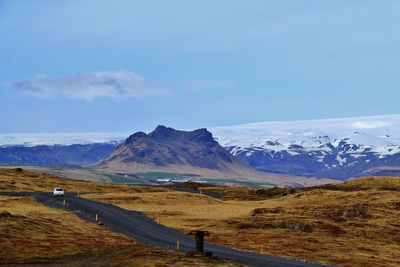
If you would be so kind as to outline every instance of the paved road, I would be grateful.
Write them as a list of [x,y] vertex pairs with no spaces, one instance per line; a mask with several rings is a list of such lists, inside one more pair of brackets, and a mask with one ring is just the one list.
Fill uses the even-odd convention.
[[[98,213],[104,226],[115,232],[131,237],[137,241],[144,244],[160,248],[174,249],[176,245],[178,239],[180,243],[180,250],[186,252],[194,250],[194,239],[190,236],[185,235],[173,229],[156,223],[147,217],[142,213],[123,209],[113,205],[98,202],[81,198],[74,194],[66,194],[65,198],[66,202],[65,207],[63,204],[63,198],[55,198],[49,193],[0,193],[0,194],[17,195],[15,196],[26,195],[34,197],[38,202],[51,207],[65,209],[75,214],[86,221],[95,222],[95,214]],[[317,266],[323,266],[319,264],[282,258],[271,256],[237,250],[222,246],[206,243],[205,246],[205,251],[211,251],[213,255],[222,258],[253,266],[269,266],[273,267],[292,266],[300,267]],[[213,229],[206,229],[212,231]]]

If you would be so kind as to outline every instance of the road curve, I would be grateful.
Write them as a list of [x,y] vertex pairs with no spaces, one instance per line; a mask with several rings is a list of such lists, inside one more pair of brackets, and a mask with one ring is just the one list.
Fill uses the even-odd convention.
[[[117,232],[132,238],[143,244],[159,248],[174,249],[178,239],[180,243],[180,250],[186,252],[194,250],[194,239],[176,230],[156,223],[140,212],[126,210],[113,205],[85,199],[81,198],[74,194],[68,194],[63,198],[54,198],[51,193],[8,193],[0,192],[0,194],[14,195],[17,196],[26,195],[31,196],[40,203],[50,207],[68,210],[84,220],[91,222],[95,222],[95,213],[99,214],[101,222],[112,231]],[[211,251],[214,256],[253,266],[269,266],[273,267],[292,266],[301,267],[324,266],[320,264],[271,256],[243,251],[209,243],[205,243],[205,251]],[[66,206],[62,203],[65,198]]]

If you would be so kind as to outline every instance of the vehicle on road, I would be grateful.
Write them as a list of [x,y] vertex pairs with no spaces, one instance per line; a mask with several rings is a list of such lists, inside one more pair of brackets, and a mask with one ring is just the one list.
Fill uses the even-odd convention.
[[[162,249],[169,249],[177,246],[177,241],[179,241],[179,249],[183,252],[195,251],[195,239],[187,235],[176,230],[157,223],[150,219],[140,212],[128,210],[109,204],[99,202],[78,197],[68,197],[68,205],[62,205],[62,199],[55,197],[50,199],[48,194],[44,193],[36,193],[32,196],[40,203],[50,207],[58,208],[62,207],[65,210],[73,213],[90,222],[94,222],[95,215],[101,213],[101,221],[109,230],[131,237],[144,244]],[[211,252],[214,256],[253,266],[288,267],[322,267],[326,265],[298,260],[278,257],[239,250],[206,242],[204,244],[204,251]]]
[[59,187],[55,187],[53,191],[53,195],[56,196],[64,196],[64,192],[63,188]]

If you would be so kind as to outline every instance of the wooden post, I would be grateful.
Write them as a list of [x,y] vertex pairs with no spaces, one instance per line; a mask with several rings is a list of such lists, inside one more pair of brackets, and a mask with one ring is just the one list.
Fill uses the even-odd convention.
[[176,250],[179,251],[180,249],[180,244],[179,240],[177,240],[176,245]]
[[96,212],[96,222],[100,221],[99,220],[99,216]]
[[157,224],[160,224],[160,219],[161,218],[157,217]]
[[200,253],[201,255],[204,251],[204,236],[208,236],[210,232],[206,231],[197,230],[193,230],[189,232],[188,235],[194,235],[195,237],[195,245],[196,243],[195,253]]
[[261,245],[261,253],[263,253],[263,245]]

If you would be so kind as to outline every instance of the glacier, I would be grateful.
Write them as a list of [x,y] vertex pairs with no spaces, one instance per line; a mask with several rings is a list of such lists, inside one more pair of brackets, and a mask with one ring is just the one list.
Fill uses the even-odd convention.
[[400,115],[384,115],[376,116],[314,120],[265,122],[212,128],[210,130],[219,143],[244,162],[253,167],[262,171],[266,171],[296,175],[324,177],[344,179],[366,175],[400,175]]
[[113,143],[117,144],[121,142],[127,138],[131,133],[125,132],[112,132],[108,133],[18,133],[0,134],[0,146],[25,146],[30,147],[44,145],[59,145],[63,146],[79,144],[82,145],[92,144]]
[[209,128],[221,145],[228,147],[235,146],[234,154],[243,149],[250,148],[266,150],[279,151],[283,150],[296,152],[296,149],[290,149],[294,145],[298,145],[309,151],[318,150],[329,151],[328,144],[336,147],[344,140],[349,143],[358,145],[356,150],[350,152],[355,154],[363,151],[367,148],[383,157],[388,155],[392,155],[400,152],[400,115],[385,115],[379,116],[317,120],[291,121],[264,122],[222,127]]
[[[343,180],[348,178],[369,175],[393,175],[400,176],[400,114],[390,115],[329,119],[293,121],[282,121],[264,122],[208,128],[216,140],[231,153],[250,166],[262,171],[314,177],[334,178]],[[68,146],[72,145],[109,144],[116,146],[129,136],[131,132],[111,132],[109,133],[59,133],[37,134],[0,134],[0,147],[5,148],[15,146],[31,147],[42,146]],[[88,145],[88,149],[94,149]]]

